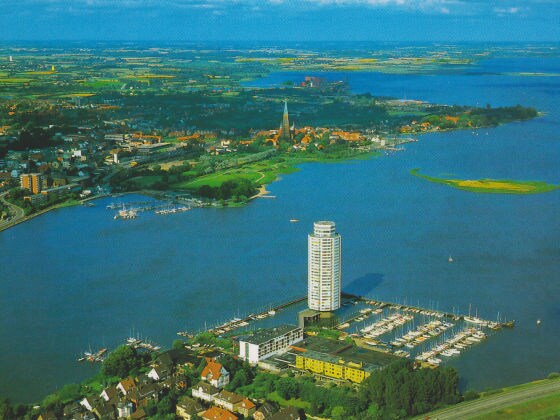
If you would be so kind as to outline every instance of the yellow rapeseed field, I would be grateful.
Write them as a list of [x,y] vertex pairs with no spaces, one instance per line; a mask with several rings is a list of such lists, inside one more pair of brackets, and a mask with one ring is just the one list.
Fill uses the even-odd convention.
[[458,187],[475,188],[479,189],[496,190],[508,190],[514,192],[530,192],[535,190],[537,188],[535,186],[527,184],[513,183],[498,181],[472,180],[448,180],[453,183]]

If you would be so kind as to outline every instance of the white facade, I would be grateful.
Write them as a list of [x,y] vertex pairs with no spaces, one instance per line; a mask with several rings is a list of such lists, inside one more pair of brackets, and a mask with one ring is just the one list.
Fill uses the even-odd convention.
[[216,388],[212,387],[211,388],[203,386],[202,384],[198,384],[197,386],[192,388],[191,392],[193,397],[196,398],[209,402],[213,402],[215,397],[219,392]]
[[284,325],[258,333],[251,337],[240,339],[239,344],[239,358],[247,361],[251,364],[256,364],[260,361],[285,350],[291,345],[303,340],[303,330],[298,327],[288,325]]
[[314,223],[314,232],[308,235],[308,305],[310,309],[321,311],[332,311],[340,308],[341,296],[341,237],[335,230],[335,223],[331,221],[319,221]]

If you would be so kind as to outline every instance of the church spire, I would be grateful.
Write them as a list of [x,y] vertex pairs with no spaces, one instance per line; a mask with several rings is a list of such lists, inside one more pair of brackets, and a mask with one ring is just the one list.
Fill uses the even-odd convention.
[[285,99],[284,102],[284,109],[281,126],[280,129],[280,139],[290,141],[291,139],[291,134],[289,122],[289,116],[288,112],[287,99]]

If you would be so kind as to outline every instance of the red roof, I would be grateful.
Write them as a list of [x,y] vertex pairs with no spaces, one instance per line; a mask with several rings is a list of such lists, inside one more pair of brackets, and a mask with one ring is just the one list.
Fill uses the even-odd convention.
[[218,363],[210,360],[204,368],[201,374],[202,378],[208,379],[209,374],[211,374],[211,379],[217,380],[220,378],[221,374],[222,365]]
[[208,420],[238,420],[237,416],[227,410],[223,409],[219,407],[214,406],[202,413],[201,417]]
[[241,406],[248,410],[252,409],[252,408],[256,407],[254,403],[248,399],[246,398],[244,398],[241,404]]

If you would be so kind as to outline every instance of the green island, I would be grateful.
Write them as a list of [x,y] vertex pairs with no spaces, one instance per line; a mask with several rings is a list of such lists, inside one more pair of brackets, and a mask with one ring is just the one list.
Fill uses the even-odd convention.
[[447,185],[462,190],[477,193],[502,194],[536,194],[549,192],[560,188],[560,185],[551,184],[541,181],[527,181],[505,180],[482,179],[476,180],[449,179],[433,177],[420,173],[420,169],[416,168],[410,171],[411,175],[432,182]]

